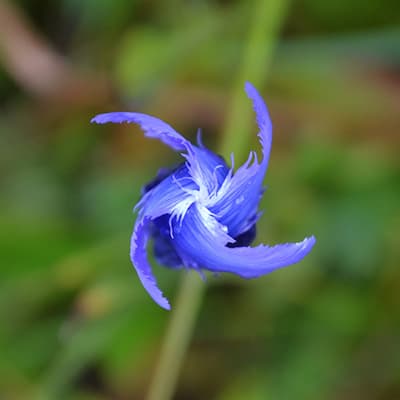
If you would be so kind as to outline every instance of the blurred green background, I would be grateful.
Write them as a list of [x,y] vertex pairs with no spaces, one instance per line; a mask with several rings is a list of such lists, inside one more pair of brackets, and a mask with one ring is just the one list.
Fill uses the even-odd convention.
[[[0,274],[0,399],[143,400],[153,373],[169,314],[155,305],[143,289],[130,264],[128,246],[134,219],[132,208],[139,198],[141,186],[152,178],[159,167],[177,164],[180,157],[158,142],[147,140],[135,126],[90,126],[89,119],[100,111],[133,110],[158,115],[190,139],[201,126],[205,145],[217,149],[252,19],[253,2],[243,1],[36,0],[0,1]],[[248,282],[228,275],[207,278],[208,288],[180,379],[175,399],[259,400],[275,399],[376,399],[389,400],[400,399],[400,211],[399,129],[400,125],[400,2],[391,0],[381,2],[300,0],[288,3],[282,30],[262,87],[258,88],[268,103],[274,124],[274,142],[261,209],[265,211],[259,223],[258,242],[275,243],[300,240],[314,233],[318,243],[303,263]],[[159,285],[173,302],[182,273],[154,266]],[[255,123],[248,148],[258,148]]]

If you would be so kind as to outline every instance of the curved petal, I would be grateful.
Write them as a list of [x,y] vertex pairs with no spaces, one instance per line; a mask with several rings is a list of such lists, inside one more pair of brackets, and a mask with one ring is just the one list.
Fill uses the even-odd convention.
[[212,193],[216,193],[217,191],[223,183],[229,171],[229,169],[224,159],[220,156],[207,149],[205,146],[199,147],[193,145],[187,148],[187,154],[183,154],[187,161],[188,172],[194,181],[198,185],[200,192],[204,191],[204,195],[208,197]]
[[255,161],[249,166],[251,162],[250,156],[248,160],[243,166],[241,166],[234,175],[230,173],[226,178],[216,195],[215,198],[211,198],[208,204],[208,208],[215,214],[219,222],[229,227],[229,234],[234,237],[238,236],[248,229],[255,219],[259,202],[263,192],[262,187],[263,173],[261,173],[259,165]]
[[248,82],[246,82],[245,87],[246,93],[250,100],[251,99],[253,103],[253,107],[256,115],[256,119],[259,130],[258,136],[259,136],[262,147],[263,159],[263,165],[266,169],[269,159],[272,143],[272,124],[267,107],[263,99],[254,87]]
[[222,183],[228,172],[228,168],[222,157],[218,156],[209,150],[201,143],[200,135],[198,133],[199,147],[193,145],[169,125],[156,117],[140,113],[124,112],[113,112],[109,113],[100,114],[92,118],[91,122],[102,124],[111,122],[114,123],[137,123],[143,130],[146,137],[158,139],[176,151],[183,151],[187,153],[183,155],[187,159],[189,172],[193,179],[199,186],[207,188],[208,191],[216,190]]
[[257,207],[263,191],[262,185],[264,177],[268,164],[272,141],[272,124],[270,119],[268,110],[262,98],[251,84],[247,82],[245,86],[246,92],[248,96],[253,102],[253,107],[256,114],[256,118],[259,129],[258,137],[262,146],[262,161],[258,164],[256,152],[251,152],[246,163],[239,168],[235,173],[231,172],[226,177],[215,197],[210,201],[209,206],[210,210],[217,215],[220,222],[224,225],[229,226],[229,232],[231,236],[236,236],[242,233],[249,228],[249,218],[253,219],[257,212]]
[[[188,162],[180,165],[169,174],[164,170],[160,171],[155,180],[146,185],[144,190],[144,194],[138,203],[134,208],[139,210],[139,214],[142,218],[147,217],[153,220],[163,215],[167,214],[177,218],[179,221],[183,218],[187,210],[198,198],[202,187],[213,186],[218,186],[219,182],[223,182],[224,176],[228,170],[224,161],[221,157],[217,156],[206,149],[198,149],[195,145],[193,147],[198,154],[197,158],[191,159],[192,165]],[[190,171],[191,167],[195,162],[202,166],[201,171],[204,181],[197,184]]]
[[100,114],[91,119],[91,122],[102,124],[111,122],[112,123],[135,123],[139,125],[145,133],[145,136],[152,138],[158,139],[176,151],[183,151],[189,146],[191,146],[190,142],[177,132],[168,124],[157,118],[146,114],[129,112],[112,112],[108,113]]
[[148,192],[153,189],[157,186],[165,179],[169,176],[173,174],[179,167],[179,165],[177,168],[171,169],[173,168],[168,168],[162,167],[158,170],[155,177],[149,182],[142,187],[141,192],[142,196],[143,196]]
[[151,267],[148,261],[146,247],[149,235],[149,219],[139,219],[136,223],[131,239],[130,256],[139,278],[144,287],[156,303],[165,309],[170,310],[170,305],[167,299],[163,295],[160,289],[158,288],[156,280],[152,272]]
[[271,246],[260,245],[256,247],[240,247],[232,248],[225,245],[233,240],[226,232],[226,227],[218,223],[214,217],[206,210],[194,204],[188,211],[181,225],[174,233],[173,242],[184,263],[195,268],[203,268],[215,272],[227,272],[236,274],[244,278],[255,278],[291,264],[297,263],[309,253],[315,243],[315,238],[311,236],[298,243],[290,243]]
[[141,217],[145,216],[154,219],[165,214],[173,214],[177,216],[183,217],[187,209],[195,200],[192,194],[192,192],[198,188],[191,178],[188,171],[186,164],[182,163],[171,175],[168,176],[157,185],[146,193],[135,207],[135,209],[139,209]]
[[[190,155],[185,155],[188,161],[182,164],[154,186],[152,181],[149,186],[151,188],[145,193],[134,209],[139,209],[142,216],[146,215],[153,219],[165,214],[172,214],[182,219],[186,211],[189,207],[198,197],[202,190],[205,191],[205,196],[208,196],[208,190],[217,190],[219,186],[223,181],[229,170],[224,160],[207,149],[201,149],[195,146],[191,146]],[[194,171],[199,174],[194,178]]]

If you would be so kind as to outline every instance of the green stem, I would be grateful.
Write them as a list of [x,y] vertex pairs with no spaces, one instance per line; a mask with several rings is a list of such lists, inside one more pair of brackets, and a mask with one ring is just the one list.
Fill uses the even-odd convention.
[[234,86],[232,96],[232,101],[230,106],[228,112],[220,146],[221,153],[227,158],[232,151],[237,158],[237,165],[248,154],[247,145],[249,136],[248,132],[250,127],[254,124],[254,113],[244,92],[244,84],[246,80],[251,82],[254,86],[260,89],[268,73],[277,39],[285,17],[288,4],[288,0],[257,0],[256,4],[254,17],[245,49],[242,58],[243,62]]
[[180,370],[194,327],[200,307],[205,286],[198,274],[188,271],[183,277],[175,307],[171,317],[162,348],[159,361],[148,396],[147,400],[166,400],[172,398]]
[[[223,133],[223,140],[220,147],[220,153],[226,156],[233,151],[237,157],[243,156],[248,136],[246,132],[251,124],[251,108],[243,94],[244,80],[249,80],[257,87],[261,87],[262,82],[272,58],[272,54],[285,13],[287,0],[255,0],[254,15],[246,47],[244,51],[243,62],[235,86],[232,98],[232,102]],[[163,343],[159,360],[148,395],[147,400],[170,400],[174,394],[180,371],[192,334],[205,290],[205,285],[196,273],[188,272],[183,278],[179,293]]]

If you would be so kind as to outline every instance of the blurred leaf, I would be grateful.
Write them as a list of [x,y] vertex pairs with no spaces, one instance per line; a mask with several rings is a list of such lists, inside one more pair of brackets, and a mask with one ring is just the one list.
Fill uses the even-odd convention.
[[174,29],[158,29],[147,26],[138,27],[126,34],[121,43],[117,57],[116,70],[116,77],[125,95],[133,94],[137,96],[144,92],[149,93],[168,81],[173,80],[185,65],[185,60],[197,51],[198,46],[208,41],[217,32],[218,22],[214,15],[207,14],[198,17],[189,24],[184,24]]

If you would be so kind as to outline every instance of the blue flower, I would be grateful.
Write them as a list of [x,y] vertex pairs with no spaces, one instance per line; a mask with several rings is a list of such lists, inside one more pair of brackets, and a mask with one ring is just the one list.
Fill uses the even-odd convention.
[[206,148],[202,143],[199,134],[197,146],[192,144],[166,123],[154,117],[142,113],[120,112],[100,114],[93,118],[92,122],[101,123],[136,123],[141,127],[147,137],[158,139],[174,150],[180,152],[186,161],[173,170],[161,169],[156,178],[143,189],[143,196],[135,208],[139,212],[131,239],[130,257],[141,282],[154,301],[166,309],[170,309],[169,303],[158,287],[147,257],[147,243],[150,237],[153,239],[155,257],[162,264],[171,268],[187,267],[200,271],[204,269],[215,273],[226,272],[232,273],[248,279],[258,277],[279,268],[299,262],[310,252],[316,239],[312,236],[297,243],[288,243],[271,246],[261,245],[254,247],[248,247],[255,237],[257,221],[260,215],[257,209],[263,190],[263,180],[268,164],[272,140],[272,126],[267,108],[260,95],[250,83],[246,83],[245,89],[248,96],[252,100],[259,129],[258,135],[262,148],[262,160],[258,161],[256,152],[252,151],[244,164],[234,171],[233,155],[231,159],[232,166],[228,167],[224,159]]

